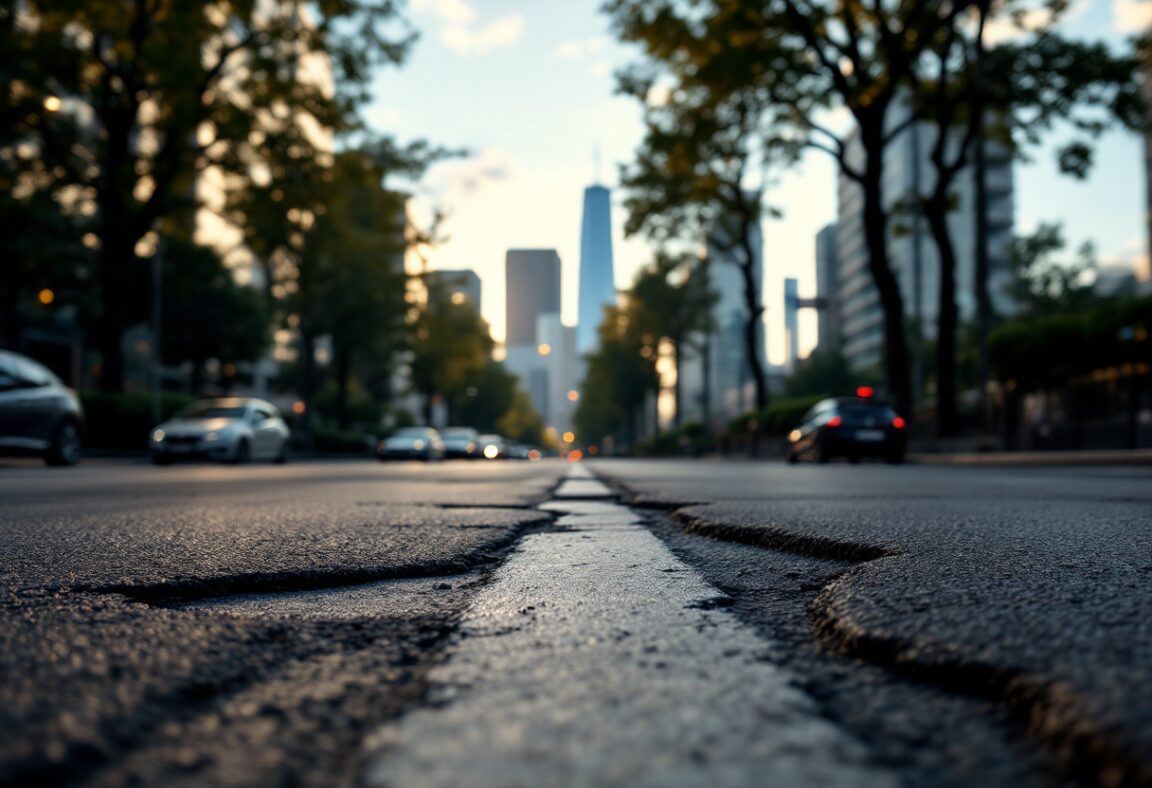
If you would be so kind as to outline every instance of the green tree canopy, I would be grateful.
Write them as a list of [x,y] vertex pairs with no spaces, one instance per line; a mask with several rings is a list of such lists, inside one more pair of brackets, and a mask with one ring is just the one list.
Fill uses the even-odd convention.
[[92,217],[96,268],[92,283],[101,299],[97,341],[103,358],[102,387],[119,390],[123,376],[120,336],[133,315],[130,291],[139,246],[179,204],[192,198],[194,177],[212,167],[236,177],[221,179],[227,189],[276,178],[275,166],[288,166],[306,182],[331,163],[325,152],[331,136],[360,128],[354,110],[368,97],[366,86],[376,64],[401,62],[413,37],[397,16],[396,4],[387,0],[348,0],[302,4],[296,0],[244,0],[228,3],[177,2],[173,0],[30,0],[0,3],[0,81],[6,88],[0,101],[0,162],[22,191],[47,193],[64,211]]
[[580,388],[582,394],[572,417],[578,442],[583,445],[599,444],[610,437],[620,446],[629,446],[636,442],[641,432],[641,420],[648,395],[658,393],[659,379],[655,365],[656,357],[649,342],[645,342],[631,309],[631,299],[627,299],[625,307],[611,306],[606,308],[604,320],[599,329],[599,345],[596,351],[588,356],[586,374]]
[[263,299],[251,288],[238,285],[215,252],[186,240],[165,239],[162,251],[164,264],[161,351],[165,364],[191,362],[193,366],[193,389],[197,387],[205,363],[212,358],[224,363],[250,362],[257,359],[269,344],[269,323]]

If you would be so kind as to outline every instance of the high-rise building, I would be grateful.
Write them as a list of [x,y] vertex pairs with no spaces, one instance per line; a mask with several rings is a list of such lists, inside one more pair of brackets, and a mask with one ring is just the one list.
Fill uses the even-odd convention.
[[616,304],[612,242],[610,191],[605,186],[594,185],[586,188],[584,194],[580,255],[577,338],[577,352],[582,355],[594,351],[598,342],[598,328],[603,320],[604,306]]
[[482,288],[481,281],[478,275],[471,269],[457,269],[455,270],[441,270],[430,272],[425,276],[435,281],[448,292],[453,303],[467,304],[480,314]]
[[[680,362],[682,420],[706,419],[716,424],[724,424],[755,406],[755,390],[746,348],[745,329],[748,313],[742,272],[730,249],[728,233],[722,220],[713,228],[708,241],[707,285],[717,298],[712,310],[712,333],[706,337],[696,337],[686,345],[699,348],[691,357],[686,355]],[[762,234],[757,226],[752,238],[753,258],[753,276],[757,292],[762,292]],[[763,369],[768,372],[764,324],[762,319],[757,327],[757,354]]]
[[514,346],[533,346],[537,345],[536,322],[539,316],[554,313],[559,314],[561,310],[561,263],[558,253],[554,249],[510,250],[506,253],[506,328],[505,343],[510,349]]
[[[938,316],[939,259],[925,219],[906,207],[917,203],[916,195],[929,193],[935,174],[928,155],[936,133],[934,125],[922,123],[909,126],[890,143],[885,153],[885,201],[892,213],[889,242],[889,264],[900,286],[906,317],[923,338],[934,338]],[[869,267],[863,220],[863,192],[856,182],[841,174],[838,186],[839,205],[836,238],[837,279],[835,301],[845,358],[853,369],[860,370],[880,366],[883,357],[884,339],[882,309]],[[989,194],[988,217],[989,290],[995,312],[1009,314],[1013,307],[1005,291],[1010,269],[1007,258],[1014,222],[1012,161],[1007,152],[988,145],[985,180]],[[975,319],[974,275],[976,242],[974,203],[974,180],[971,169],[964,169],[954,183],[955,207],[948,219],[957,258],[956,283],[957,305],[961,322]],[[860,166],[863,154],[855,132],[845,140],[850,165]]]
[[838,347],[841,339],[839,305],[836,295],[838,291],[838,270],[836,241],[837,229],[836,224],[828,224],[816,234],[816,274],[817,300],[820,305],[818,313],[818,332],[817,347],[824,349]]

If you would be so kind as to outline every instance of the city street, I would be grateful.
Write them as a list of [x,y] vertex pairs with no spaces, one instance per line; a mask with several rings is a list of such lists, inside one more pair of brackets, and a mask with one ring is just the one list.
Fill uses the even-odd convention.
[[405,463],[343,461],[152,467],[136,461],[94,460],[66,470],[11,459],[0,465],[0,784],[353,785],[973,785],[1152,785],[1152,470],[1142,467],[964,467],[637,460]]

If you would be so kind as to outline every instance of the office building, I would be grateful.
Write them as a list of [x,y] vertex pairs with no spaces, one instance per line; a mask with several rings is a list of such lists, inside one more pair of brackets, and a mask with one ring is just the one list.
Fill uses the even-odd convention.
[[598,329],[603,319],[605,306],[616,304],[612,240],[610,190],[604,186],[594,185],[585,189],[584,195],[581,237],[578,299],[577,350],[580,356],[594,351],[598,343]]
[[425,277],[433,280],[447,292],[453,303],[470,305],[479,315],[481,309],[481,301],[482,287],[480,278],[475,272],[469,269],[456,269],[454,270],[441,270],[430,272]]
[[506,254],[506,327],[505,344],[510,349],[515,346],[536,346],[536,321],[539,316],[552,313],[559,314],[561,310],[561,264],[559,256],[554,249],[508,250]]
[[[748,312],[742,272],[723,223],[718,223],[709,235],[707,281],[716,298],[712,313],[712,333],[706,337],[693,337],[688,343],[680,363],[682,420],[704,420],[721,427],[731,419],[755,407],[755,389],[747,354],[745,332]],[[753,235],[753,276],[757,292],[762,293],[762,234],[758,226]],[[757,354],[767,376],[768,370],[764,324],[762,319],[757,326]],[[699,348],[694,353],[689,347]]]
[[839,302],[834,296],[838,288],[837,239],[837,224],[828,224],[816,234],[816,296],[818,304],[818,330],[817,347],[821,349],[829,349],[837,347],[841,340],[839,309]]
[[[936,132],[932,124],[915,124],[902,131],[889,145],[885,154],[885,200],[891,214],[889,233],[889,263],[902,293],[906,318],[925,340],[935,336],[938,317],[939,258],[926,221],[919,212],[908,208],[919,202],[915,195],[928,193],[935,177],[929,156]],[[850,366],[857,371],[882,365],[884,342],[882,309],[869,267],[863,220],[863,194],[859,184],[841,174],[838,185],[839,206],[835,242],[836,274],[834,292],[829,294],[843,341],[842,350]],[[987,155],[989,290],[995,312],[1006,315],[1013,309],[1005,291],[1011,268],[1007,258],[1014,225],[1013,174],[1009,153],[989,146]],[[957,176],[954,187],[956,207],[948,219],[957,258],[956,293],[960,322],[974,320],[976,306],[974,287],[975,250],[976,246],[973,172],[970,167]],[[862,164],[862,151],[855,132],[846,141],[849,163],[854,166]]]

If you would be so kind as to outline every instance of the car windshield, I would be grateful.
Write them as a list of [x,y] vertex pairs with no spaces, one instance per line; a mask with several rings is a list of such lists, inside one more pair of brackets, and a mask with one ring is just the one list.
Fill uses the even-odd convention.
[[245,406],[227,406],[215,403],[197,403],[179,412],[177,418],[201,420],[225,418],[235,419],[245,417]]

